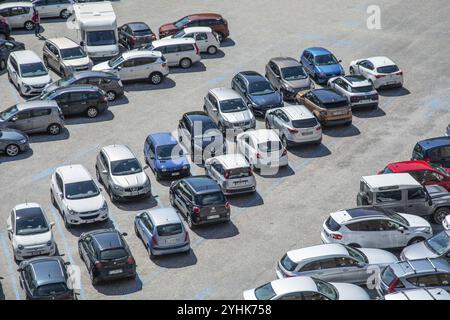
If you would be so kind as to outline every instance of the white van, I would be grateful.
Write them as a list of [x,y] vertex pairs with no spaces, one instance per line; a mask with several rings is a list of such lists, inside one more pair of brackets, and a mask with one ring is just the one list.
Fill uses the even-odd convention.
[[195,40],[192,38],[181,38],[177,39],[164,39],[153,41],[149,46],[142,48],[146,50],[156,51],[160,51],[164,56],[167,60],[169,67],[174,66],[179,66],[182,68],[186,69],[191,67],[191,65],[201,60],[200,52]]

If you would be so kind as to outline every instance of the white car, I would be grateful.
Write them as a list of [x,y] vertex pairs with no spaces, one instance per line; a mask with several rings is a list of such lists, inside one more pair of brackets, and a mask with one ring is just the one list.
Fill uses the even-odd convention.
[[124,53],[108,61],[102,62],[96,65],[92,69],[92,71],[114,72],[118,74],[122,80],[134,80],[149,79],[150,82],[155,85],[160,84],[169,73],[168,63],[162,53],[157,51],[141,50],[132,50]]
[[288,158],[287,151],[275,131],[266,129],[260,129],[258,130],[249,131],[238,134],[236,139],[237,145],[237,152],[243,155],[253,168],[258,169],[283,167],[288,165]]
[[383,300],[450,300],[450,293],[443,289],[439,288],[422,288],[418,289],[405,290],[385,295]]
[[154,41],[150,44],[142,49],[137,50],[145,50],[158,51],[162,53],[167,60],[169,67],[175,67],[179,66],[185,69],[189,68],[195,63],[199,62],[201,59],[200,52],[199,48],[194,39],[190,38],[179,38],[174,39],[163,39]]
[[109,217],[109,213],[108,206],[101,192],[101,188],[96,184],[87,170],[81,165],[68,165],[66,166],[58,167],[52,175],[50,189],[52,204],[59,209],[64,221],[66,228],[70,228],[74,225],[78,225],[102,221],[106,221]]
[[428,221],[418,216],[414,215],[399,213],[384,208],[367,206],[343,210],[331,213],[329,218],[323,224],[323,230],[321,234],[322,243],[341,243],[355,247],[382,248],[401,248],[430,238],[434,234]]
[[26,96],[37,95],[41,93],[46,85],[52,82],[52,80],[46,67],[38,55],[34,52],[30,50],[22,50],[20,51],[12,52],[9,56],[7,64],[8,79],[18,90],[21,95]]
[[275,280],[254,289],[244,291],[243,296],[245,300],[370,300],[369,296],[364,289],[353,284],[343,283],[331,283],[311,277],[298,276],[300,277],[294,277]]
[[376,109],[378,106],[379,96],[372,83],[364,77],[360,75],[347,75],[332,78],[328,80],[328,87],[332,88],[339,92],[342,95],[346,97],[348,101],[352,108],[361,107],[367,107]]
[[44,255],[55,255],[56,251],[56,246],[52,232],[53,222],[49,223],[40,205],[35,203],[26,203],[15,206],[11,212],[7,220],[7,225],[8,235],[12,245],[14,257],[15,261],[21,261],[35,256]]
[[216,54],[220,46],[220,42],[217,34],[213,32],[210,27],[191,27],[180,30],[176,35],[169,36],[162,39],[170,39],[189,38],[193,38],[196,42],[200,52],[205,52],[212,55]]
[[403,87],[403,73],[401,69],[391,60],[386,57],[380,56],[378,57],[374,57],[356,60],[351,62],[349,67],[349,71],[351,75],[361,75],[370,81],[374,85],[375,89],[386,87]]

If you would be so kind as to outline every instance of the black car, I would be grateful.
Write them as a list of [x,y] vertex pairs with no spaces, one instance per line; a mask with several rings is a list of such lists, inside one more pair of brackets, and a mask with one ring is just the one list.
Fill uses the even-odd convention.
[[264,117],[267,110],[284,106],[282,97],[279,92],[277,92],[267,78],[254,71],[243,71],[235,75],[232,80],[231,85],[232,89],[238,92],[253,112],[255,116],[260,116]]
[[25,43],[8,40],[0,40],[0,71],[2,71],[6,69],[6,64],[10,53],[15,51],[24,50],[25,50],[25,45],[23,44]]
[[222,133],[216,124],[205,112],[200,111],[186,112],[179,122],[178,129],[178,134],[179,140],[190,152],[192,162],[202,162],[210,157],[221,155],[226,153],[226,140],[223,136]]
[[[9,24],[6,18],[2,16],[0,16],[0,39],[9,39],[11,31],[10,25]],[[0,3],[1,5],[1,1]]]
[[75,299],[75,294],[72,288],[69,274],[66,268],[70,263],[64,261],[59,255],[55,257],[40,257],[34,258],[21,262],[18,270],[19,274],[20,286],[24,290],[27,299],[34,300],[70,300]]
[[80,237],[78,241],[78,248],[81,259],[83,260],[89,273],[91,280],[94,285],[102,281],[114,280],[126,278],[130,278],[134,279],[136,276],[136,264],[131,252],[124,238],[127,234],[118,231],[114,229],[103,229],[84,233]]
[[188,224],[191,229],[198,225],[202,224],[218,222],[226,222],[230,221],[230,206],[225,197],[220,187],[215,180],[207,176],[193,176],[172,183],[169,190],[170,203],[175,208],[177,208],[186,219]]
[[118,28],[118,32],[119,42],[122,46],[130,50],[144,46],[152,43],[152,41],[156,40],[156,36],[147,24],[143,22],[129,22]]
[[427,139],[417,142],[413,150],[411,160],[423,160],[431,163],[435,163],[440,165],[444,167],[448,170],[450,170],[450,136],[441,136],[443,137],[438,137]]
[[61,87],[53,91],[43,94],[40,96],[32,99],[32,100],[36,99],[56,101],[64,116],[71,116],[83,114],[90,118],[94,118],[108,109],[108,100],[104,91],[95,86],[83,85],[70,85],[72,86]]

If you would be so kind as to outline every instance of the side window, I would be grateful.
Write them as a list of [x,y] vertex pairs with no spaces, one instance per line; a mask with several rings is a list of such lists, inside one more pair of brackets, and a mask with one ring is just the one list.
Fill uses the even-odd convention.
[[86,95],[84,93],[80,92],[74,92],[70,93],[70,101],[73,102],[80,102],[85,100],[86,99]]
[[214,163],[212,167],[220,174],[222,175],[224,174],[224,170],[222,165],[219,163]]
[[146,57],[144,58],[138,58],[134,59],[134,66],[138,66],[150,64],[154,63],[157,59],[156,58]]
[[32,109],[32,114],[31,116],[33,117],[37,117],[49,115],[51,114],[51,109],[34,109],[33,111]]
[[325,259],[320,261],[320,269],[327,269],[334,268],[338,267],[336,259],[332,258],[328,259]]
[[414,148],[415,157],[416,156],[420,158],[418,159],[423,159],[423,151],[422,147],[418,144],[416,144]]
[[151,220],[151,218],[147,215],[149,214],[145,213],[142,218],[142,221],[145,226],[148,230],[153,231],[154,227],[154,225]]
[[101,163],[104,168],[108,168],[107,162],[108,163],[106,158],[103,152],[100,152],[100,161]]
[[277,300],[303,300],[303,297],[301,292],[292,292],[294,293],[289,293],[282,296]]
[[124,68],[130,68],[134,66],[134,60],[136,59],[131,59],[124,61],[121,66]]
[[450,146],[445,146],[440,148],[440,157],[442,158],[446,158],[446,159],[450,158]]
[[426,198],[425,193],[423,189],[424,188],[416,188],[414,189],[409,189],[408,192],[408,200],[423,200]]
[[281,110],[279,114],[281,119],[285,122],[289,122],[289,119],[287,115],[282,111]]
[[401,190],[394,190],[396,191],[392,191],[378,192],[376,194],[376,202],[379,203],[389,202],[400,201],[402,198],[402,194]]
[[179,44],[179,49],[177,49],[181,52],[188,51],[192,51],[194,50],[194,46],[191,44],[181,44],[180,46]]
[[439,286],[440,284],[439,274],[431,274],[429,275],[428,275],[413,277],[408,278],[407,280],[414,285],[420,287],[428,287]]
[[175,53],[179,51],[178,45],[169,45],[171,46],[166,46],[165,49],[165,53]]
[[65,93],[61,94],[54,99],[59,103],[67,103],[69,100],[69,93]]
[[303,300],[330,300],[321,294],[316,292],[303,292]]
[[25,110],[23,111],[22,111],[16,114],[17,119],[20,120],[25,120],[31,118],[31,111],[29,110]]
[[445,177],[439,173],[427,170],[426,172],[425,170],[424,178],[426,181],[437,182],[439,182],[445,179]]
[[334,259],[336,260],[335,262],[338,268],[339,267],[347,267],[356,266],[358,265],[358,261],[355,260],[347,257],[340,257],[342,258],[338,258]]
[[207,34],[202,32],[203,33],[198,33],[195,38],[195,40],[199,40],[201,41],[206,40],[208,39],[208,35]]
[[0,10],[0,15],[4,17],[9,17],[11,14],[9,9],[2,9],[4,10]]
[[446,273],[444,274],[439,274],[440,281],[440,285],[445,286],[446,286],[450,285],[450,274]]
[[63,183],[61,178],[59,174],[56,174],[56,180],[57,186],[60,192],[64,191],[63,190]]
[[84,83],[91,85],[98,86],[100,83],[101,82],[101,78],[93,77],[89,77],[91,78],[86,78],[81,81],[85,80],[84,81]]
[[315,262],[313,262],[305,264],[299,271],[307,271],[320,270],[321,268],[321,263],[317,261]]
[[397,230],[400,226],[399,224],[393,221],[385,219],[381,220],[380,221],[380,230],[385,231],[392,231]]

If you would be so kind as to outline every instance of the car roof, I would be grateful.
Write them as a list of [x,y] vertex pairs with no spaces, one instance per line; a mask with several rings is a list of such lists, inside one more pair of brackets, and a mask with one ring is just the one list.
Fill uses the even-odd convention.
[[69,92],[88,91],[93,91],[97,92],[102,89],[99,88],[99,87],[92,85],[88,85],[82,84],[84,85],[75,84],[71,84],[73,85],[70,85],[58,87],[54,90],[52,91],[55,93],[65,92]]
[[303,105],[293,105],[285,103],[284,107],[274,109],[274,110],[278,109],[283,111],[291,120],[310,119],[316,117]]
[[421,288],[419,289],[403,290],[399,292],[392,293],[385,296],[386,300],[450,300],[450,293],[445,290],[441,288]]
[[212,32],[212,29],[209,27],[187,27],[189,28],[184,28],[183,30],[186,34],[200,32],[207,33]]
[[184,177],[184,181],[191,186],[191,187],[195,192],[199,194],[206,193],[221,191],[221,189],[217,182],[208,176],[193,176],[185,178]]
[[111,161],[123,160],[136,158],[136,157],[127,145],[109,145],[104,147],[103,146],[102,150],[106,155],[109,159]]
[[154,141],[155,145],[175,145],[177,144],[177,140],[174,138],[170,132],[159,132],[155,133],[152,133],[147,136],[150,137]]
[[281,295],[293,292],[297,292],[308,291],[317,292],[317,285],[311,277],[300,276],[298,277],[291,277],[280,279],[275,280],[271,282],[271,286],[277,295]]
[[181,223],[181,220],[179,216],[174,208],[158,208],[160,209],[156,209],[148,211],[147,212],[149,216],[151,216],[152,220],[154,221],[155,225],[163,225],[173,223]]
[[413,274],[418,274],[422,273],[431,272],[442,271],[450,273],[450,267],[449,263],[445,259],[439,258],[427,258],[423,259],[408,260],[397,262],[391,265],[393,270],[397,276],[407,276]]
[[19,6],[22,7],[33,7],[33,3],[31,2],[21,1],[18,1],[14,2],[9,2],[1,4],[0,5],[0,10],[2,9]]
[[354,87],[370,86],[371,84],[367,79],[360,75],[344,75],[346,76],[341,76],[347,83]]
[[192,20],[195,19],[212,19],[210,18],[219,19],[223,17],[219,14],[215,13],[194,13],[196,14],[191,14],[186,17],[190,17],[188,18]]
[[42,208],[36,203],[27,203],[25,204],[20,204],[14,207],[14,210],[16,214],[16,219],[19,218],[25,218],[31,216],[42,215],[44,214]]
[[215,159],[222,163],[225,169],[229,169],[228,170],[236,168],[244,168],[249,167],[249,164],[245,158],[242,154],[234,154],[230,153],[232,154],[228,154],[217,156],[211,159]]
[[93,180],[91,176],[87,170],[83,165],[77,164],[73,164],[75,165],[69,165],[58,167],[56,170],[61,176],[64,182],[65,183],[69,183],[83,181]]
[[315,258],[323,258],[327,256],[349,256],[347,249],[341,244],[333,243],[335,244],[322,244],[303,248],[290,251],[287,252],[288,257],[294,262],[297,263],[307,260]]
[[412,160],[408,161],[396,162],[388,164],[387,167],[392,171],[396,173],[400,173],[419,170],[428,170],[432,169],[432,168],[428,162],[420,160]]
[[251,82],[257,80],[261,80],[268,81],[266,78],[259,73],[255,71],[242,71],[238,73],[249,82]]
[[88,70],[89,71],[84,71],[74,72],[73,75],[74,78],[79,79],[87,77],[102,77],[115,78],[119,79],[118,75],[111,72],[100,71],[96,71]]
[[395,64],[392,60],[387,57],[383,56],[375,56],[377,57],[372,57],[360,60],[367,60],[371,62],[374,66],[375,68],[385,66],[391,65],[395,65]]
[[210,93],[211,93],[216,96],[219,100],[220,101],[228,100],[233,99],[242,99],[240,95],[235,91],[230,88],[221,87],[219,88],[210,89]]
[[147,23],[143,22],[127,22],[129,23],[125,23],[132,31],[149,30],[150,30],[150,28]]
[[18,51],[14,51],[9,55],[13,55],[16,59],[19,64],[32,63],[42,62],[41,58],[33,51],[31,50],[20,50]]
[[256,129],[258,130],[254,130],[246,132],[246,134],[253,137],[257,142],[258,143],[269,141],[280,141],[279,137],[274,130],[270,129]]
[[91,232],[87,233],[87,235],[90,235],[94,240],[97,244],[99,250],[102,251],[110,249],[119,248],[123,248],[124,244],[122,240],[118,231],[114,229],[104,229],[102,230],[98,230]]
[[[159,51],[155,51],[143,49],[141,50],[132,50],[122,53],[122,57],[125,59],[133,58],[146,57],[158,58],[162,57],[162,53]],[[154,40],[153,44],[155,42]]]
[[156,48],[161,46],[177,44],[194,44],[196,43],[195,39],[187,37],[188,38],[165,38],[158,40],[156,40],[152,42],[152,46]]
[[339,101],[346,101],[346,98],[333,89],[324,88],[322,89],[314,89],[310,91],[322,102],[327,103]]
[[50,38],[46,40],[56,45],[59,49],[73,48],[78,47],[80,46],[74,41],[73,40],[66,37],[60,37],[56,38]]
[[59,257],[46,257],[44,258],[40,257],[38,258],[32,259],[28,262],[31,267],[34,277],[35,285],[40,286],[53,283],[66,283],[65,276],[63,272],[63,268],[61,260]]
[[276,64],[281,68],[286,67],[301,66],[301,63],[297,60],[291,57],[274,57],[276,58],[272,58],[270,61],[275,63]]
[[22,102],[16,105],[18,110],[24,110],[37,108],[41,108],[47,107],[45,108],[54,107],[58,107],[58,105],[56,101],[36,100],[31,100],[33,101],[28,101]]
[[362,207],[357,207],[349,209],[342,210],[331,213],[330,215],[337,223],[342,224],[356,219],[360,219],[378,217],[384,217],[385,215],[386,209],[380,207],[366,206],[360,206]]
[[205,112],[201,111],[191,111],[193,112],[188,112],[184,114],[189,120],[193,122],[196,121],[209,122],[213,122],[212,120]]
[[428,150],[432,148],[443,146],[450,146],[450,136],[440,136],[442,137],[438,137],[426,139],[419,141],[418,143],[423,149]]
[[329,50],[322,47],[311,47],[304,50],[307,51],[308,51],[315,56],[318,55],[328,54],[332,54]]
[[421,187],[421,184],[416,180],[408,173],[390,173],[388,174],[374,175],[368,176],[364,176],[360,179],[363,181],[372,189],[381,191],[384,189],[406,189],[416,187]]

